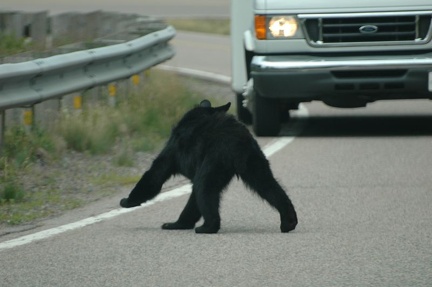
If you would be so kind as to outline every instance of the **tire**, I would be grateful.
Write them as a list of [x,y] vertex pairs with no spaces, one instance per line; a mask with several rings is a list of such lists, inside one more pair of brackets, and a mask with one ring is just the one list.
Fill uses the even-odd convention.
[[274,99],[265,98],[259,95],[260,94],[255,94],[254,108],[253,117],[253,127],[254,133],[258,136],[277,136],[280,131],[281,127],[280,116],[280,111],[278,101]]
[[237,116],[238,120],[247,125],[248,125],[252,124],[252,115],[250,111],[244,107],[243,106],[243,102],[244,98],[242,94],[236,94],[236,100]]

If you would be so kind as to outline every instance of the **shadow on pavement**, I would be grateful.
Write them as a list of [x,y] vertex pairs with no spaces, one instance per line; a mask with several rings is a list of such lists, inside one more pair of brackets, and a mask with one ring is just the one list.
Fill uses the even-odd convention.
[[[432,136],[432,115],[399,115],[397,116],[313,116],[306,118],[292,118],[289,123],[284,126],[279,136],[315,137],[366,137],[421,136]],[[300,130],[295,127],[302,127]]]

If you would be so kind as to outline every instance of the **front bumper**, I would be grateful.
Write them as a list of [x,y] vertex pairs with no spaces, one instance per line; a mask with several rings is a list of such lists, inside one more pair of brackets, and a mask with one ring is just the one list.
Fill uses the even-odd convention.
[[432,53],[413,56],[339,57],[291,56],[254,56],[251,63],[251,75],[253,79],[254,89],[260,96],[266,97],[286,99],[298,102],[336,98],[341,101],[350,98],[359,98],[366,102],[382,99],[395,99],[432,98]]

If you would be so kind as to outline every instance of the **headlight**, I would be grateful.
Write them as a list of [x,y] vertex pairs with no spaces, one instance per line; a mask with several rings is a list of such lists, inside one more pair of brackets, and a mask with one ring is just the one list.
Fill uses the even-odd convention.
[[298,23],[297,19],[293,16],[287,15],[267,16],[263,15],[255,15],[255,29],[256,37],[261,40],[270,39],[284,39],[291,38],[295,36],[298,30]]

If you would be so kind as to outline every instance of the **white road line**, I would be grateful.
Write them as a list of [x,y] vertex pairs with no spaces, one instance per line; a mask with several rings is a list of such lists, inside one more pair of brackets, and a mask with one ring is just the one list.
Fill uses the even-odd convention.
[[[289,144],[295,139],[296,135],[300,133],[303,128],[303,124],[299,124],[292,126],[289,128],[293,131],[295,135],[276,138],[274,142],[272,142],[263,148],[263,151],[266,156],[266,157],[270,157],[277,152]],[[300,103],[298,111],[293,112],[293,116],[300,118],[307,118],[309,115],[308,111],[304,105]]]
[[139,209],[147,207],[152,205],[158,202],[160,202],[174,198],[190,193],[192,188],[191,184],[187,184],[167,192],[162,193],[153,200],[147,202],[138,207],[132,208],[120,208],[101,214],[97,216],[90,217],[79,221],[53,228],[45,230],[39,232],[24,236],[11,240],[0,243],[0,251],[6,249],[15,247],[51,237],[58,234],[77,229],[99,222],[116,217],[123,214],[135,211]]
[[[138,210],[152,205],[156,203],[172,199],[191,193],[192,188],[191,184],[187,184],[169,191],[161,193],[153,200],[145,203],[138,207],[128,209],[120,208],[95,216],[91,217],[75,222],[24,236],[0,243],[0,251],[12,248],[48,238],[65,232],[81,228],[106,220],[111,219],[120,215]],[[280,137],[263,148],[264,153],[268,158],[289,144],[295,139],[295,135],[288,137]],[[298,111],[298,115],[303,117],[308,115],[307,109],[301,104]],[[222,82],[229,82],[229,78],[220,74],[218,80]],[[200,71],[187,69],[190,75],[197,73]],[[217,74],[209,73],[213,80]],[[300,131],[300,127],[295,127],[294,130]],[[179,72],[179,67],[175,70]],[[201,76],[204,74],[201,71]]]

